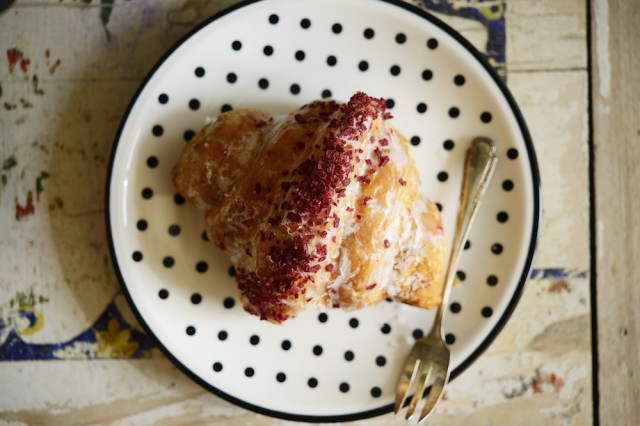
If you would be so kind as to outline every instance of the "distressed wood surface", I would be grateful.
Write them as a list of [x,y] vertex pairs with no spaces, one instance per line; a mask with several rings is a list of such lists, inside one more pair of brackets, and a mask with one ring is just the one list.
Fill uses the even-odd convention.
[[595,187],[595,214],[597,222],[597,319],[600,415],[603,425],[640,425],[640,351],[640,289],[638,285],[640,278],[640,200],[638,183],[640,179],[640,80],[638,72],[640,68],[640,32],[637,27],[640,20],[640,2],[619,0],[597,0],[592,2],[592,23],[593,69],[592,84]]
[[[109,261],[103,216],[106,169],[112,142],[126,106],[148,70],[174,42],[209,15],[235,2],[197,0],[115,1],[107,27],[101,26],[99,1],[18,1],[0,17],[0,108],[6,103],[11,107],[0,109],[0,163],[13,157],[18,164],[1,172],[7,179],[0,192],[0,317],[16,297],[32,290],[45,325],[20,336],[32,344],[67,340],[89,327],[111,301],[135,329],[136,321],[122,297]],[[527,121],[538,155],[542,177],[544,214],[535,271],[511,320],[490,348],[448,388],[447,397],[433,418],[433,425],[584,425],[593,424],[589,229],[589,140],[587,42],[587,3],[583,0],[509,0],[505,11],[507,82]],[[254,414],[211,395],[193,383],[158,352],[145,359],[124,359],[0,362],[0,423],[61,425],[84,424],[142,424],[289,425],[296,424]],[[485,31],[475,22],[438,14],[481,49],[486,40]],[[31,60],[28,72],[8,70],[5,51],[18,47]],[[35,212],[16,222],[16,203],[24,205],[31,190]],[[352,423],[370,426],[406,423],[388,415]],[[627,327],[630,351],[635,330],[629,310],[628,322],[614,324]],[[624,84],[610,79],[611,94]],[[614,119],[618,120],[633,111],[630,107]],[[67,353],[68,358],[80,358],[82,353]],[[103,346],[107,358],[113,348]],[[624,270],[620,262],[616,275]]]

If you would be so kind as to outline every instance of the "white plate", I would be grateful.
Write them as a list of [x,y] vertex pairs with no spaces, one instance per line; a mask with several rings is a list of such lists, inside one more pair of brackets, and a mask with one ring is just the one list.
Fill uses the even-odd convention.
[[259,107],[277,113],[289,112],[310,101],[327,95],[345,102],[356,90],[387,99],[396,125],[413,141],[412,153],[422,175],[424,192],[443,207],[445,226],[452,231],[465,149],[475,135],[487,135],[497,142],[500,161],[460,264],[462,282],[454,289],[446,327],[455,377],[488,346],[511,315],[528,274],[537,238],[540,211],[538,175],[534,151],[523,119],[505,86],[473,48],[462,37],[430,15],[404,3],[375,0],[272,0],[245,3],[210,19],[174,47],[151,72],[132,101],[115,143],[108,183],[108,223],[113,260],[125,292],[137,316],[167,354],[189,376],[214,393],[251,410],[283,418],[310,421],[339,421],[363,418],[390,412],[396,380],[406,354],[417,337],[429,329],[434,313],[389,302],[357,312],[309,311],[280,326],[261,321],[241,310],[228,258],[202,239],[203,213],[177,199],[169,177],[186,139],[204,124],[206,118],[228,108]]

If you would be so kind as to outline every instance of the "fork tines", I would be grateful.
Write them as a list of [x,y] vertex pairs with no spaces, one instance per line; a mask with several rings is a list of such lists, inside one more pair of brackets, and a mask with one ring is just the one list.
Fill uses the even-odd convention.
[[412,420],[417,407],[421,400],[427,397],[417,422],[423,422],[429,415],[442,396],[444,386],[448,377],[448,372],[443,368],[441,364],[432,362],[422,362],[420,358],[416,358],[413,365],[413,369],[409,370],[406,365],[396,390],[396,398],[394,406],[394,413],[398,414],[404,406],[408,406],[407,410],[404,416],[406,420]]

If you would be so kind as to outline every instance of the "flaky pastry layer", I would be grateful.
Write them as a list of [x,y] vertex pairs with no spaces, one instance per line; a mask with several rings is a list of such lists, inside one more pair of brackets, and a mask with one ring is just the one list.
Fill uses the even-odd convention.
[[247,311],[271,322],[282,322],[310,306],[356,309],[375,304],[389,297],[411,305],[432,309],[440,303],[446,247],[441,217],[437,207],[421,193],[418,173],[408,152],[409,142],[391,123],[384,101],[358,92],[345,104],[329,100],[315,101],[284,117],[275,117],[259,110],[241,109],[224,113],[207,125],[187,144],[172,174],[174,185],[187,201],[206,211],[207,232],[211,241],[230,256],[237,272],[236,277],[243,305]]

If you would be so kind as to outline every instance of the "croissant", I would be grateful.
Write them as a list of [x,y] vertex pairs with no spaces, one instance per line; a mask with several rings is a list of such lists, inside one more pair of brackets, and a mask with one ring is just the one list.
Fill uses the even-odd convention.
[[420,192],[418,173],[408,152],[409,142],[391,123],[384,101],[358,92],[346,104],[330,100],[315,100],[289,115],[277,117],[254,109],[239,109],[223,113],[197,133],[186,146],[172,172],[172,180],[179,193],[189,202],[206,211],[206,229],[210,240],[229,255],[235,267],[241,301],[246,311],[268,321],[280,323],[311,306],[357,309],[391,298],[415,306],[431,308],[440,304],[446,246],[441,216],[436,206]]

